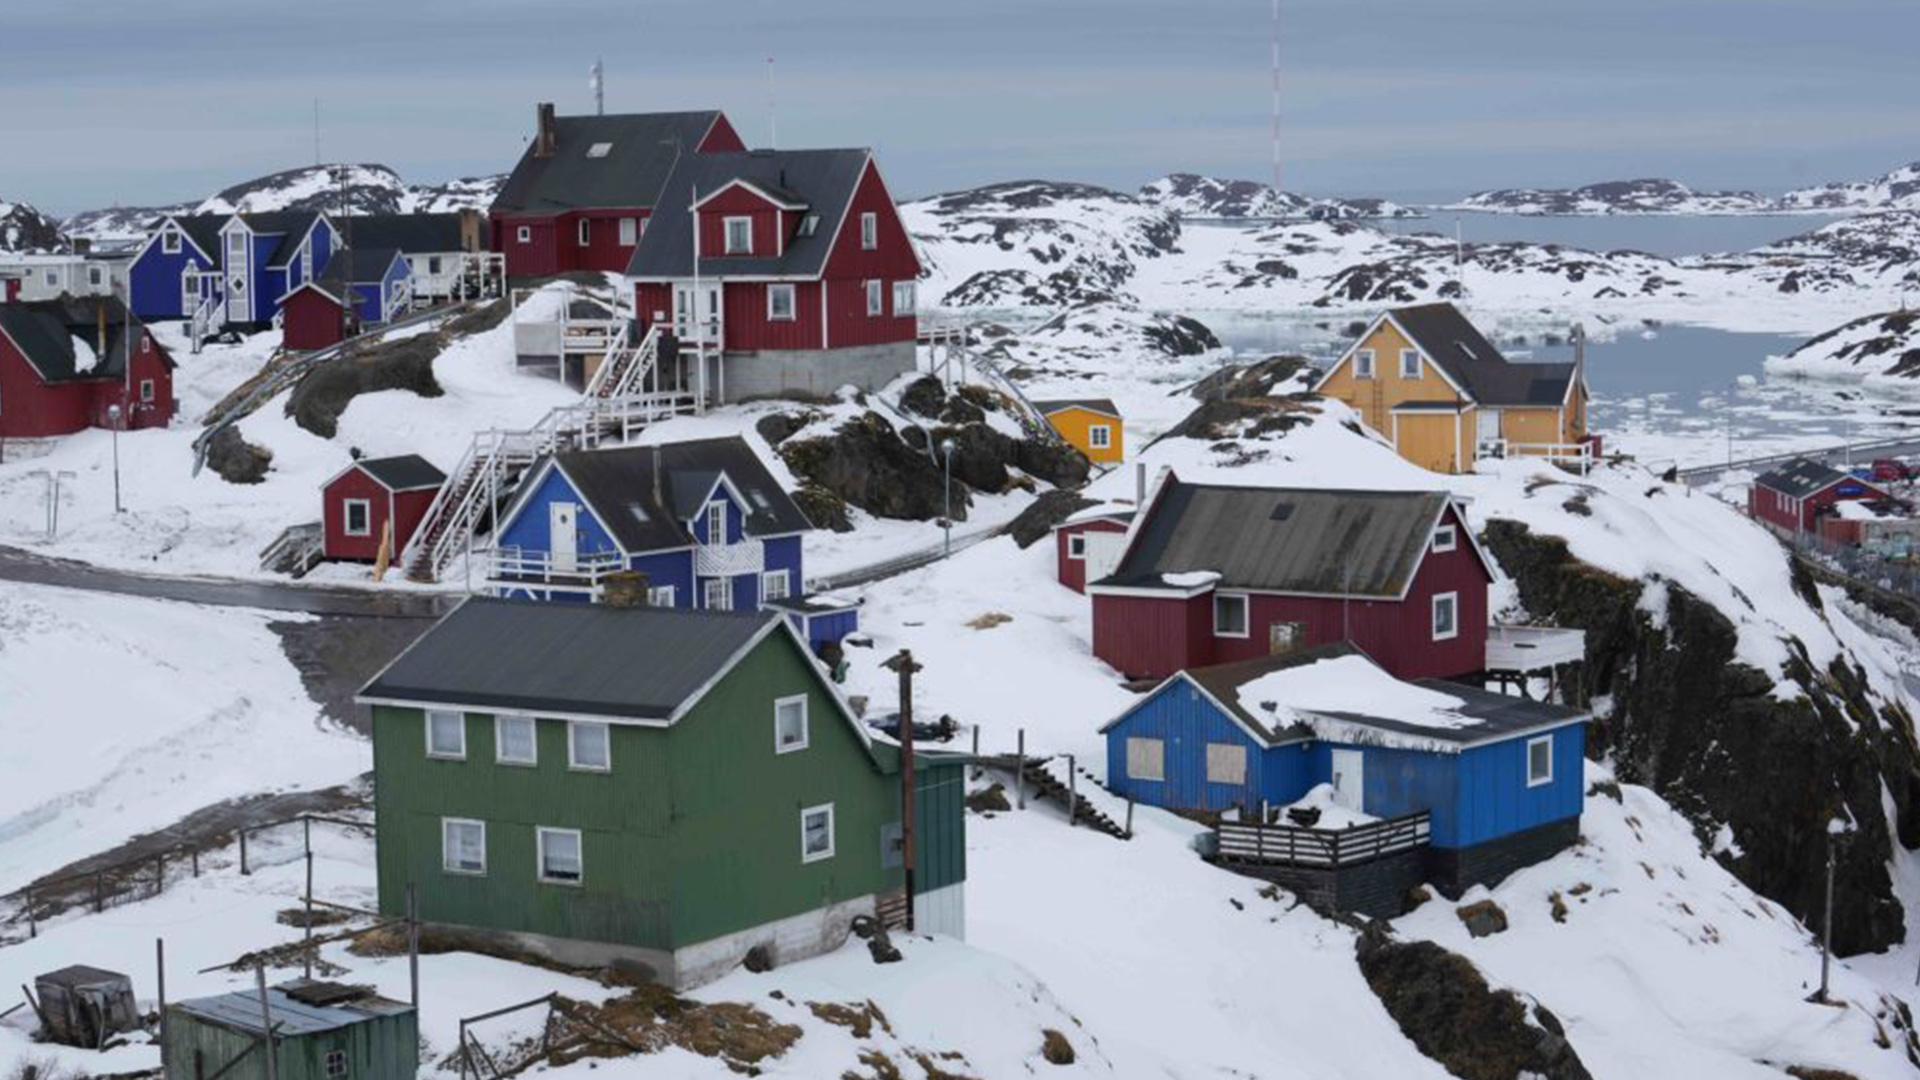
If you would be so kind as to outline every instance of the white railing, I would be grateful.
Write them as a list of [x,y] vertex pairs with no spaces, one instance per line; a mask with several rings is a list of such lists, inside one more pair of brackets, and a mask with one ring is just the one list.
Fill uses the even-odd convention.
[[1585,442],[1571,443],[1516,442],[1503,439],[1483,440],[1480,444],[1481,455],[1501,458],[1524,457],[1545,458],[1557,464],[1571,465],[1583,473],[1591,469],[1595,461],[1592,445]]
[[969,368],[980,375],[980,383],[1000,392],[1013,402],[1017,420],[1035,438],[1057,441],[1061,438],[1048,419],[1027,397],[1014,381],[987,355],[974,353],[971,348],[972,327],[966,324],[956,325],[931,325],[922,328],[917,335],[918,343],[928,346],[931,373],[949,386],[966,382]]
[[694,549],[694,571],[698,577],[725,577],[762,572],[765,567],[764,543],[757,541],[744,541],[739,543],[699,546]]
[[606,576],[624,569],[624,562],[617,552],[584,553],[556,559],[553,552],[510,547],[487,550],[483,556],[484,578],[496,591],[532,587],[588,592],[596,591]]
[[650,327],[639,343],[631,344],[632,323],[628,323],[608,351],[584,390],[586,397],[606,399],[633,396],[654,373],[658,362],[660,331],[658,326]]
[[1542,670],[1585,660],[1584,630],[1565,628],[1495,624],[1489,627],[1486,645],[1485,669],[1489,671],[1521,673]]
[[222,304],[222,299],[217,293],[202,299],[199,304],[189,316],[190,351],[196,355],[200,353],[203,343],[215,321],[216,315]]

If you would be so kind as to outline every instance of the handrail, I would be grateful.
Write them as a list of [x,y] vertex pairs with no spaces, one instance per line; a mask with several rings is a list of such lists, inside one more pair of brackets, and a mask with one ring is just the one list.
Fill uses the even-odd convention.
[[1339,829],[1318,829],[1281,824],[1221,822],[1214,827],[1217,857],[1233,861],[1247,861],[1337,869],[1417,848],[1431,841],[1431,812],[1419,811],[1393,818]]

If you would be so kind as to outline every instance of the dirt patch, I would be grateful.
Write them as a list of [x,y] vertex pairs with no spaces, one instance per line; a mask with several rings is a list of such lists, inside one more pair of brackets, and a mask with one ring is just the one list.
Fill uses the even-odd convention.
[[1077,1055],[1069,1040],[1060,1031],[1046,1028],[1043,1032],[1043,1040],[1041,1050],[1043,1058],[1051,1064],[1058,1066],[1071,1065],[1076,1061]]
[[988,612],[968,621],[963,625],[976,630],[986,630],[1013,621],[1012,616],[999,612]]
[[219,476],[231,483],[242,484],[256,484],[262,482],[270,468],[273,456],[269,449],[248,442],[241,436],[237,427],[229,426],[217,430],[206,442],[206,464]]
[[869,1000],[863,1003],[851,1005],[831,1002],[809,1002],[808,1007],[817,1018],[849,1029],[856,1038],[865,1039],[870,1038],[876,1025],[888,1034],[892,1033],[890,1023],[877,1004]]
[[1491,898],[1458,908],[1456,914],[1474,938],[1484,937],[1505,931],[1508,927],[1508,919],[1503,910]]
[[649,985],[599,1006],[557,997],[557,1008],[589,1033],[578,1042],[549,1055],[550,1066],[591,1057],[620,1057],[632,1053],[654,1053],[673,1045],[707,1057],[719,1059],[736,1071],[756,1073],[758,1062],[782,1055],[800,1040],[804,1031],[796,1025],[778,1023],[757,1007],[739,1003],[700,1003],[681,998],[661,987]]

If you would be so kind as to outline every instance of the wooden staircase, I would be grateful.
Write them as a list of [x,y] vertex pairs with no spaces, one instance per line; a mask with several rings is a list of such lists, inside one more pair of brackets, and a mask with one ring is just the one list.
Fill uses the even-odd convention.
[[654,373],[660,352],[661,334],[657,324],[649,328],[638,344],[631,342],[633,323],[628,322],[610,347],[584,391],[586,398],[605,400],[638,393],[648,377]]
[[[1048,758],[1022,760],[1012,755],[980,758],[982,766],[1021,777],[1032,796],[1049,799],[1067,811],[1070,823],[1089,827],[1121,840],[1132,839],[1128,831],[1081,793],[1090,790],[1107,790],[1087,769],[1075,767],[1072,790],[1048,768]],[[1065,759],[1060,757],[1061,769],[1066,770]]]

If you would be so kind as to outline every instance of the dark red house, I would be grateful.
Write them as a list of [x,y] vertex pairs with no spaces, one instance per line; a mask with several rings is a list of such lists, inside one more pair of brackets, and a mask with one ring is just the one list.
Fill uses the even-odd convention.
[[323,485],[323,553],[329,560],[374,561],[378,557],[386,525],[392,522],[393,534],[389,557],[397,559],[446,479],[443,472],[416,454],[357,461]]
[[1749,511],[1752,516],[1778,533],[1790,536],[1816,531],[1818,519],[1836,503],[1849,500],[1887,500],[1892,498],[1888,492],[1872,483],[1808,458],[1799,458],[1756,478],[1749,491]]
[[1352,642],[1398,678],[1458,677],[1487,669],[1488,585],[1495,575],[1452,497],[1444,492],[1397,492],[1236,487],[1184,483],[1165,472],[1134,527],[1113,573],[1086,586],[1093,599],[1094,654],[1130,678],[1163,678],[1177,671],[1340,641]]
[[1058,580],[1068,588],[1084,593],[1088,578],[1098,579],[1106,576],[1114,569],[1124,544],[1124,536],[1133,517],[1132,511],[1114,510],[1097,507],[1063,521],[1053,528]]
[[[0,305],[0,437],[48,437],[70,434],[89,427],[129,430],[167,426],[176,411],[172,385],[173,361],[143,325],[114,297],[92,297]],[[121,411],[117,424],[111,412],[116,405]]]
[[716,110],[682,112],[556,117],[551,103],[537,106],[535,136],[488,211],[493,249],[504,254],[509,277],[542,277],[575,270],[625,272],[677,160],[698,154],[746,149],[724,114]]
[[636,314],[643,327],[668,322],[682,343],[703,342],[723,354],[715,399],[731,401],[796,393],[827,395],[846,384],[874,390],[915,366],[917,254],[870,151],[865,148],[689,154],[676,166],[628,271],[636,290]]

